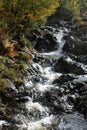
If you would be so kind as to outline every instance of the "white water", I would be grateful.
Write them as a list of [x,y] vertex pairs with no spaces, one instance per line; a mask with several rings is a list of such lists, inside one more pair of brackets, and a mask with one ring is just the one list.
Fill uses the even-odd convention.
[[[33,102],[33,100],[30,101],[25,104],[28,111],[28,112],[35,113],[37,114],[32,116],[35,116],[42,115],[43,115],[43,114],[44,112],[44,118],[43,116],[42,117],[40,120],[32,121],[31,121],[26,124],[22,124],[24,125],[20,126],[21,129],[26,128],[29,130],[47,130],[47,126],[48,126],[52,125],[52,121],[53,121],[55,117],[53,115],[49,115],[49,110],[48,108],[43,106],[39,103],[37,102]],[[40,82],[36,84],[36,87],[37,91],[41,91],[39,92],[44,93],[46,91],[51,91],[49,90],[55,86],[51,84],[53,83],[51,82],[55,81],[53,80],[61,76],[62,75],[61,73],[57,73],[53,72],[51,67],[47,66],[49,67],[43,67],[39,64],[38,63],[34,63],[33,66],[34,68],[38,68],[38,71],[40,71],[41,75],[42,78]],[[56,51],[49,53],[43,53],[39,54],[42,55],[46,56],[50,58],[51,56],[51,58],[56,57],[57,59],[61,57],[62,55],[62,48],[65,42],[63,39],[64,34],[63,30],[60,30],[54,34],[54,37],[56,37],[58,44],[58,49]],[[30,86],[29,85],[33,86],[33,83],[29,81],[30,82],[26,82],[26,86]],[[55,29],[54,30],[55,32]]]
[[53,115],[51,115],[51,116],[43,118],[43,119],[37,121],[31,122],[27,124],[25,124],[21,125],[23,126],[19,125],[19,129],[17,130],[25,130],[23,129],[32,130],[46,130],[46,127],[52,124],[52,122],[54,119]]
[[[42,77],[47,81],[43,83],[41,83],[41,82],[36,85],[37,89],[38,89],[43,92],[49,90],[53,87],[55,86],[51,84],[53,83],[51,82],[55,81],[53,80],[61,76],[63,74],[59,73],[53,72],[51,67],[48,67],[44,68],[40,65],[38,64],[34,64],[34,68],[36,65],[38,67],[40,72],[42,73]],[[63,54],[62,53],[62,49],[65,43],[65,41],[63,39],[65,29],[64,27],[64,30],[58,30],[56,33],[55,30],[57,29],[53,29],[54,38],[55,37],[56,37],[58,45],[58,49],[55,51],[47,53],[41,53],[41,55],[46,56],[49,58],[52,58],[57,59],[55,58],[59,59]],[[67,29],[66,30],[68,33]]]
[[4,125],[2,124],[7,124],[7,122],[3,120],[0,120],[0,126]]
[[[59,30],[59,32],[54,33],[54,36],[55,37],[56,37],[58,45],[58,49],[55,51],[47,53],[41,53],[41,54],[50,58],[52,58],[57,59],[55,58],[59,59],[63,54],[62,53],[62,49],[65,43],[64,39],[63,41],[64,32],[65,28],[64,30]],[[55,32],[56,29],[54,29],[54,31]]]
[[51,82],[55,81],[53,80],[61,76],[62,74],[61,73],[57,73],[53,72],[51,67],[48,67],[44,68],[40,65],[36,63],[35,65],[35,62],[33,66],[36,67],[34,68],[38,67],[38,69],[41,73],[42,78],[43,76],[42,82],[37,83],[36,86],[37,89],[43,92],[49,90],[53,87],[55,86],[51,84],[53,83]]
[[42,114],[48,115],[49,109],[47,107],[43,107],[40,103],[36,102],[27,102],[26,105],[26,109],[27,107],[28,111],[35,114],[35,116],[44,115]]

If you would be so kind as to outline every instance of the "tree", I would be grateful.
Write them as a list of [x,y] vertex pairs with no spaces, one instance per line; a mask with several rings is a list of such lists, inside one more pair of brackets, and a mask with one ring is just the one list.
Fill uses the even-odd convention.
[[8,25],[10,25],[14,26],[16,24],[20,24],[24,25],[25,23],[29,23],[29,25],[33,24],[38,23],[41,21],[42,21],[47,17],[51,15],[51,14],[55,12],[56,9],[59,5],[58,0],[36,0],[38,1],[34,0],[1,0],[0,3],[0,18],[7,22]]

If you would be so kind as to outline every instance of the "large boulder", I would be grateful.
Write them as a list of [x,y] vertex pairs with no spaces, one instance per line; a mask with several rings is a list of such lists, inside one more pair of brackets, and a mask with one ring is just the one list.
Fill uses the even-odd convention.
[[75,36],[82,38],[83,37],[85,39],[82,39],[87,41],[87,26],[83,27],[81,27],[72,29],[73,32]]
[[39,37],[38,38],[36,42],[36,44],[34,48],[38,51],[41,52],[49,52],[53,51],[57,49],[57,44],[58,44],[56,40],[53,36],[53,34],[49,33],[47,33]]
[[79,40],[80,39],[74,39],[71,37],[69,37],[66,42],[63,48],[64,51],[77,55],[87,55],[87,42]]
[[79,56],[78,61],[84,63],[86,66],[87,64],[87,55],[81,55],[83,56]]
[[64,74],[62,75],[58,78],[53,81],[53,84],[56,84],[61,85],[70,81],[73,81],[74,79],[74,77],[68,74]]
[[61,57],[55,64],[54,67],[54,71],[64,73],[68,74],[66,73],[74,74],[78,75],[85,74],[85,73],[83,69],[78,63],[74,62],[73,61],[73,60],[66,56]]
[[85,55],[87,55],[87,28],[80,28],[76,30],[72,30],[69,36],[68,34],[65,38],[66,42],[63,48],[64,51],[74,54],[78,56]]

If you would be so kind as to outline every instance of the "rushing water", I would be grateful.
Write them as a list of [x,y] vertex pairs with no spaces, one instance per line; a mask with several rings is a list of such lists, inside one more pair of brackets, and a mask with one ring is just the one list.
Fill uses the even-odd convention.
[[[14,117],[14,118],[16,121],[17,122],[13,122],[2,120],[0,122],[1,129],[6,130],[11,130],[9,129],[18,130],[87,130],[87,123],[83,116],[76,111],[72,111],[74,107],[73,104],[71,104],[67,103],[67,94],[65,94],[59,97],[65,108],[63,109],[67,110],[67,114],[60,114],[62,113],[57,110],[62,111],[62,107],[58,107],[58,103],[57,99],[58,95],[56,97],[55,94],[60,89],[60,90],[63,94],[64,90],[65,92],[64,88],[60,88],[60,84],[52,83],[56,80],[54,79],[58,79],[64,74],[60,72],[55,72],[53,69],[55,61],[56,60],[60,59],[61,57],[65,55],[65,54],[62,49],[65,43],[65,41],[63,37],[69,33],[69,31],[67,28],[63,28],[55,29],[57,28],[52,28],[50,32],[54,35],[52,36],[55,37],[58,44],[58,48],[54,51],[46,53],[47,52],[41,53],[38,52],[38,56],[41,58],[42,56],[42,61],[33,62],[32,65],[33,69],[31,69],[31,75],[29,75],[29,80],[28,82],[28,77],[25,81],[25,87],[29,93],[23,98],[27,99],[27,101],[19,104],[23,107],[20,110],[20,112],[15,114]],[[85,74],[83,75],[77,75],[75,79],[74,78],[74,82],[81,81],[86,81],[87,79],[87,75]],[[87,66],[82,63],[79,63],[78,61],[77,65],[82,67],[85,71],[86,73],[87,69]],[[71,62],[75,64],[75,63],[76,62],[69,57],[65,59],[68,61],[66,62]],[[48,61],[48,65],[46,62],[46,65],[44,59],[47,59]],[[69,74],[70,76],[74,76],[74,74]],[[50,93],[54,94],[52,98]],[[34,78],[35,75],[37,78],[37,80],[35,79]],[[72,97],[74,97],[74,94],[72,94]],[[52,27],[48,27],[47,27],[48,29]],[[67,89],[67,93],[69,93],[68,91]],[[51,103],[51,99],[53,100]]]

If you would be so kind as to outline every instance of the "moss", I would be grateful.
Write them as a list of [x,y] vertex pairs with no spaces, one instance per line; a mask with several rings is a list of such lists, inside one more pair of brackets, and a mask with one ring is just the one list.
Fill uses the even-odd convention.
[[24,83],[23,79],[19,79],[21,78],[17,79],[14,81],[14,82],[16,86],[20,86],[24,84]]
[[5,66],[6,60],[4,57],[0,57],[0,71],[4,70]]
[[2,78],[1,80],[0,78],[0,91],[4,91],[8,86],[8,84],[6,80],[7,79]]
[[[26,47],[28,47],[28,48],[31,52],[33,48],[32,45],[32,44],[29,39],[24,36],[25,37],[21,37],[19,41],[19,44],[21,47],[25,49]],[[27,50],[25,50],[25,51],[26,51]],[[25,48],[24,48],[24,47],[25,47]]]
[[19,43],[21,47],[25,47],[28,42],[28,41],[25,37],[21,37],[19,41]]
[[2,56],[4,57],[0,56],[0,60],[4,65],[6,62],[6,57]]
[[25,52],[21,52],[18,57],[18,59],[19,59],[27,63],[28,64],[31,59],[31,55],[30,55]]
[[32,44],[28,38],[28,41],[26,45],[31,52],[32,52],[33,49]]
[[0,60],[0,70],[1,72],[4,68],[4,65]]
[[7,69],[2,72],[2,76],[3,78],[7,78],[13,81],[16,80],[14,79],[18,77],[17,72],[16,70],[12,69]]
[[17,63],[13,63],[7,64],[7,62],[5,67],[7,68],[5,70],[3,69],[0,76],[3,78],[5,78],[10,79],[13,83],[16,82],[21,82],[20,85],[22,83],[22,80],[20,81],[19,79],[23,78],[21,79],[23,79],[24,76],[27,76],[27,72],[26,63],[25,63],[22,61],[21,61]]
[[26,68],[25,64],[24,63],[20,63],[19,66],[19,70],[25,70]]
[[16,63],[14,66],[14,63],[11,67],[20,72],[22,71],[20,70],[26,70],[26,64],[25,66],[24,62],[19,62],[21,63]]
[[[13,41],[16,39],[14,38],[13,37],[11,33],[11,38],[9,37],[5,37],[8,39],[5,39],[3,43],[5,50],[4,52],[2,49],[1,47],[0,60],[0,79],[1,77],[0,82],[0,91],[2,91],[6,88],[8,87],[8,79],[14,84],[17,86],[25,85],[24,84],[24,80],[23,82],[24,77],[28,75],[27,71],[27,67],[26,67],[29,63],[32,57],[30,53],[29,55],[29,51],[31,54],[32,46],[29,40],[30,39],[28,39],[24,37],[20,37],[22,38],[18,37],[20,38],[15,40],[17,41]],[[0,39],[1,41],[1,36]],[[3,52],[2,54],[2,50]]]

